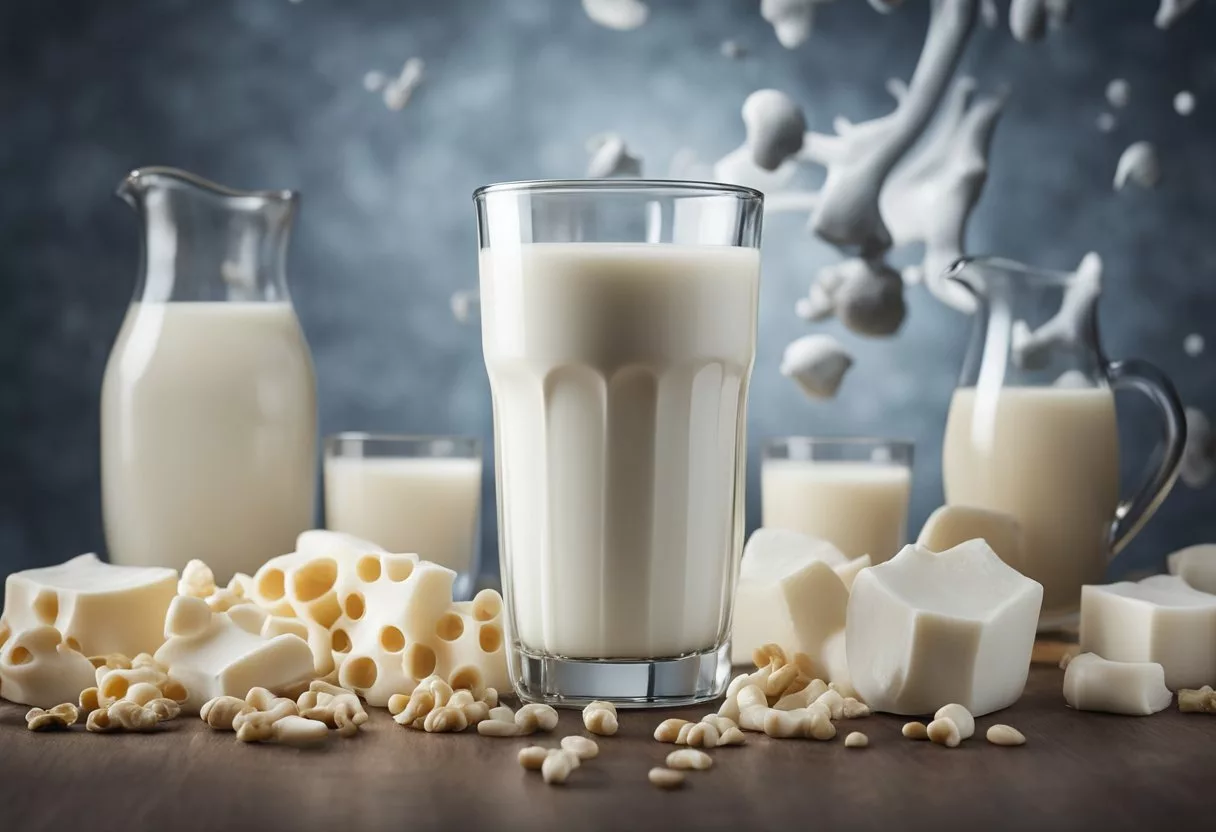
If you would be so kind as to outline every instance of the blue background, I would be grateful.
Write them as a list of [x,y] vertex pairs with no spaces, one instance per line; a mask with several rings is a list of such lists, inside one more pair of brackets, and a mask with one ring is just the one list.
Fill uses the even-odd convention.
[[[826,132],[837,113],[858,121],[889,111],[886,78],[911,75],[929,13],[924,0],[884,17],[860,0],[819,5],[815,35],[797,51],[782,49],[752,0],[654,0],[648,25],[623,34],[594,26],[574,0],[394,0],[194,0],[64,0],[52,3],[5,3],[0,12],[0,574],[103,547],[99,502],[98,407],[101,373],[134,284],[140,242],[133,214],[110,194],[126,170],[152,164],[176,165],[238,188],[300,188],[305,198],[289,256],[290,284],[316,361],[322,432],[350,429],[490,434],[489,399],[476,328],[456,325],[447,309],[452,291],[476,285],[472,188],[496,180],[581,176],[590,135],[615,129],[646,159],[645,173],[661,176],[681,146],[710,162],[741,143],[741,101],[759,86],[781,88],[806,106],[811,127]],[[969,248],[1068,269],[1094,248],[1108,263],[1101,317],[1110,354],[1149,358],[1173,375],[1187,403],[1216,411],[1210,358],[1186,356],[1182,338],[1196,331],[1216,345],[1212,204],[1216,189],[1216,9],[1206,2],[1166,33],[1152,27],[1156,1],[1078,3],[1072,24],[1031,46],[978,25],[962,65],[988,91],[1008,84],[1013,94],[994,140],[991,180],[972,224]],[[751,403],[750,523],[758,521],[757,445],[771,435],[868,433],[913,438],[917,444],[911,533],[940,501],[940,443],[945,413],[966,343],[968,321],[916,287],[909,291],[909,320],[894,340],[861,340],[828,323],[859,359],[837,401],[812,405],[776,372],[784,345],[810,330],[791,310],[817,269],[837,255],[804,233],[802,217],[783,214],[766,221],[760,338]],[[1179,486],[1120,564],[1151,568],[1175,547],[1216,538],[1212,493]],[[1122,147],[1141,138],[1158,143],[1166,179],[1157,191],[1112,192],[1110,182]],[[411,55],[426,59],[426,80],[403,112],[389,112],[361,83],[370,68],[392,73]],[[1153,413],[1140,402],[1120,400],[1126,468],[1139,468],[1158,436]],[[1094,128],[1112,77],[1128,78],[1133,96],[1112,135]],[[1198,110],[1184,119],[1170,105],[1181,88],[1195,92]],[[740,62],[721,57],[718,45],[730,37],[749,50]],[[494,552],[492,516],[485,517],[485,550]]]

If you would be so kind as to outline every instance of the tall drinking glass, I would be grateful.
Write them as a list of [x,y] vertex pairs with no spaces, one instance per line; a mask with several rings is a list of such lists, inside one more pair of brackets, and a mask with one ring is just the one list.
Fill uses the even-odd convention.
[[523,700],[575,705],[599,698],[627,706],[661,706],[703,701],[721,694],[729,674],[731,606],[743,534],[746,402],[755,349],[762,195],[748,188],[693,182],[600,180],[511,183],[483,187],[474,193],[479,222],[483,346],[493,399],[502,574],[507,610],[511,677]]

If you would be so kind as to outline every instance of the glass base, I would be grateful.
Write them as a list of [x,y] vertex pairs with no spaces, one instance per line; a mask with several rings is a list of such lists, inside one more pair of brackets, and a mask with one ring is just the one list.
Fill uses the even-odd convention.
[[728,642],[717,649],[668,659],[638,660],[613,660],[560,658],[531,652],[517,643],[511,652],[510,671],[515,691],[523,701],[549,704],[553,706],[582,707],[594,700],[610,701],[620,708],[657,708],[689,705],[709,701],[723,694],[730,677],[730,646]]

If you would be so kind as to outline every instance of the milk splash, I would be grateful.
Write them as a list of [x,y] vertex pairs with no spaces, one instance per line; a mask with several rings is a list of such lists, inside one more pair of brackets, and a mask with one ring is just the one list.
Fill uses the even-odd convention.
[[1060,308],[1053,317],[1032,332],[1024,320],[1015,321],[1012,328],[1012,357],[1016,366],[1028,370],[1041,369],[1047,366],[1053,353],[1081,349],[1088,343],[1087,334],[1096,313],[1096,306],[1101,292],[1102,260],[1095,251],[1084,256],[1064,294]]
[[824,334],[813,334],[799,338],[787,346],[784,352],[780,368],[781,374],[795,381],[807,396],[814,398],[829,399],[836,395],[844,376],[853,364],[853,358],[832,336]]
[[762,17],[772,25],[778,41],[787,49],[795,49],[809,38],[813,29],[814,7],[817,3],[829,2],[832,0],[761,0],[760,9]]
[[1121,190],[1129,181],[1143,188],[1155,188],[1159,183],[1162,175],[1155,146],[1147,141],[1138,141],[1127,147],[1123,152],[1118,161],[1114,178],[1114,190]]
[[593,137],[586,143],[586,148],[591,157],[588,164],[586,174],[589,178],[630,177],[640,177],[642,169],[642,161],[640,157],[630,154],[624,140],[616,133],[605,133]]
[[1197,0],[1161,0],[1154,21],[1157,28],[1164,30],[1169,28],[1183,15],[1196,5]]
[[648,21],[649,7],[639,0],[582,0],[582,6],[589,19],[603,27],[619,31],[629,31],[640,27]]

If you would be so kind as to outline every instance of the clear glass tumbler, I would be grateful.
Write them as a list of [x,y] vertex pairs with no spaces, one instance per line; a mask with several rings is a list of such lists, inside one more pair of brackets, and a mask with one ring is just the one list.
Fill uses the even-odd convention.
[[455,598],[470,598],[477,576],[480,532],[480,501],[483,465],[480,439],[460,436],[407,436],[361,433],[339,433],[325,439],[324,480],[326,528],[364,538],[394,552],[408,552],[456,571]]
[[771,440],[765,445],[761,471],[762,526],[795,530],[830,542],[851,558],[869,554],[874,564],[893,558],[907,541],[907,521],[911,484],[913,442],[878,438],[784,437]]
[[487,186],[474,193],[479,223],[482,344],[493,397],[502,576],[507,613],[512,681],[522,699],[575,706],[599,698],[627,706],[664,706],[708,700],[720,694],[728,681],[731,606],[743,535],[746,402],[755,350],[762,195],[747,188],[694,182],[599,180],[514,183]]

